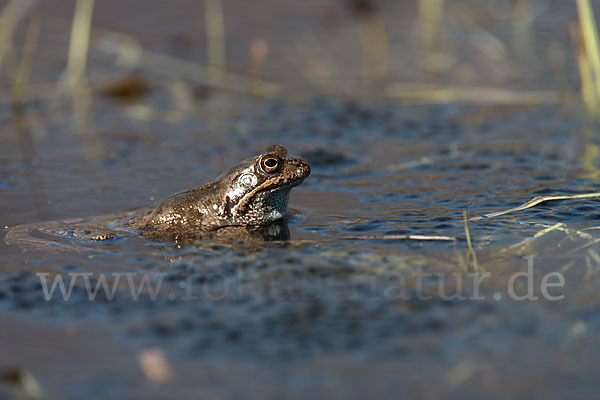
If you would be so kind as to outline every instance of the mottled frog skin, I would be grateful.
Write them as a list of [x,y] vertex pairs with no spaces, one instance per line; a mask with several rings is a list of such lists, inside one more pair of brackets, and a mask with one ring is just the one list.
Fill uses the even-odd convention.
[[286,223],[281,221],[287,212],[290,189],[302,183],[310,173],[310,165],[300,158],[288,157],[286,149],[281,145],[270,145],[261,155],[241,161],[214,181],[193,189],[172,195],[155,204],[115,218],[96,217],[84,224],[84,220],[61,221],[17,226],[8,231],[6,243],[32,245],[42,240],[35,235],[51,235],[78,241],[111,242],[118,237],[120,231],[136,233],[153,240],[169,240],[182,241],[207,238],[216,239],[243,240],[246,235],[271,239],[286,239],[288,234]]
[[287,212],[290,189],[302,183],[310,173],[309,163],[301,159],[287,157],[287,150],[282,145],[271,145],[258,156],[242,161],[216,180],[199,187],[170,196],[157,204],[137,211],[124,222],[124,227],[144,233],[173,235],[215,230],[228,226],[264,226],[283,218]]

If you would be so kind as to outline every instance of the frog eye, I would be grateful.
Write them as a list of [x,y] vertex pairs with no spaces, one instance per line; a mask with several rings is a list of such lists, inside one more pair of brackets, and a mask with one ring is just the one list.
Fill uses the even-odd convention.
[[261,159],[260,164],[261,168],[267,173],[272,174],[278,172],[281,168],[282,164],[281,160],[277,157],[273,155],[267,155]]

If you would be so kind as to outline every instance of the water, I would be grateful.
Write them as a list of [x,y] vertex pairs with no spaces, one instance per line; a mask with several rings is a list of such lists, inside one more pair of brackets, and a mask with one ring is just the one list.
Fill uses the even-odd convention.
[[[4,102],[0,112],[0,324],[0,371],[19,365],[31,370],[48,392],[60,398],[143,398],[215,396],[227,397],[363,397],[409,395],[413,397],[481,398],[481,394],[506,398],[530,398],[533,392],[547,398],[588,397],[597,391],[598,281],[598,199],[554,201],[497,218],[469,222],[469,238],[478,263],[470,256],[463,213],[470,217],[515,207],[538,195],[599,192],[596,125],[583,115],[581,106],[407,105],[377,96],[340,96],[323,89],[271,100],[197,87],[192,109],[177,114],[171,82],[144,70],[141,75],[151,83],[151,91],[137,101],[124,102],[95,93],[92,112],[78,121],[69,100],[28,101],[23,118],[17,118]],[[275,142],[310,161],[313,174],[290,194],[289,240],[205,241],[183,244],[150,241],[132,234],[109,243],[89,243],[39,234],[34,241],[6,245],[7,233],[16,226],[54,221],[57,227],[81,219],[93,229],[109,216],[147,205],[170,194],[201,185],[240,160],[256,154]],[[146,348],[162,348],[175,377],[169,384],[150,384],[140,366],[140,355]],[[176,39],[179,25],[165,22],[154,50],[193,57],[195,49]],[[325,15],[318,2],[300,13],[285,14],[299,31],[283,30],[280,44],[306,43],[286,38],[304,34],[312,15]],[[548,86],[549,65],[515,65],[522,73],[510,84]],[[301,69],[276,69],[291,62],[282,56],[264,72],[300,86],[315,83]],[[48,300],[44,294],[56,277],[77,279],[67,302],[58,290]],[[538,12],[561,26],[569,23],[573,9],[560,14],[553,6]],[[541,53],[547,41],[562,41],[564,30],[548,33],[544,25],[535,48]],[[95,51],[90,60],[94,75],[115,67]],[[125,30],[136,31],[150,49],[153,35],[141,22]],[[400,235],[437,235],[457,239],[448,241],[405,240]],[[349,68],[330,85],[342,86],[361,74]],[[402,18],[410,7],[384,3],[383,10]],[[246,66],[246,53],[235,50],[231,68]],[[88,294],[103,278],[115,292]],[[108,6],[96,14],[98,25],[116,12]],[[336,34],[318,25],[325,43],[336,43]],[[52,56],[46,56],[47,69],[33,76],[53,76]],[[493,70],[490,79],[503,84],[512,79]],[[414,63],[395,52],[389,63]],[[333,61],[344,63],[358,55],[349,51]],[[338,39],[346,46],[348,26],[341,26]],[[231,34],[240,48],[246,35],[236,31]],[[13,393],[0,383],[0,397]],[[555,285],[543,292],[543,280]],[[407,68],[407,79],[419,74]],[[502,29],[490,29],[502,38]],[[241,18],[239,9],[230,18]]]
[[[185,120],[177,137],[151,132],[136,133],[126,119],[112,122],[125,134],[92,133],[102,149],[98,158],[87,159],[81,155],[85,137],[50,131],[29,162],[3,155],[3,225],[116,213],[147,204],[172,192],[201,184],[225,167],[277,141],[308,159],[314,171],[304,184],[292,191],[289,242],[201,242],[186,246],[148,241],[131,234],[114,243],[54,245],[22,249],[4,244],[0,307],[6,314],[31,315],[44,326],[100,325],[112,339],[108,350],[121,346],[165,348],[179,376],[186,381],[186,368],[234,362],[242,376],[252,376],[253,365],[265,370],[263,379],[302,379],[299,388],[315,385],[318,394],[327,384],[321,374],[352,384],[355,374],[377,377],[398,369],[397,361],[428,369],[435,366],[430,379],[453,382],[452,367],[480,382],[481,390],[490,390],[485,379],[497,379],[504,368],[528,373],[528,366],[508,361],[524,351],[539,363],[547,362],[547,350],[567,339],[576,347],[595,335],[599,326],[593,313],[596,266],[585,267],[589,239],[554,231],[524,248],[501,251],[558,222],[578,231],[595,226],[596,200],[558,201],[499,218],[470,223],[470,233],[482,267],[494,274],[481,285],[482,301],[456,299],[458,275],[467,266],[463,211],[472,216],[512,207],[540,194],[594,192],[599,188],[581,162],[584,121],[576,112],[545,108],[505,109],[497,107],[433,106],[408,107],[396,104],[316,99],[300,105],[277,102],[256,103],[222,125],[216,140],[211,126],[201,130],[203,118]],[[558,270],[576,260],[564,273],[566,284],[553,295],[568,294],[563,301],[511,301],[505,289],[510,273],[525,270],[527,254],[536,255],[536,296],[542,274]],[[67,302],[57,292],[49,302],[44,299],[43,282],[35,273],[43,273],[48,286],[55,275],[80,279]],[[83,281],[86,274],[93,289],[102,275],[119,284],[113,299],[101,290],[91,302]],[[387,240],[380,236],[409,234],[456,236],[457,242]],[[66,393],[87,395],[99,382],[74,378]],[[129,282],[161,285],[155,299],[144,289],[136,300],[130,291]],[[448,298],[436,292],[440,279],[430,275],[418,284],[419,275],[444,272]],[[427,392],[409,373],[386,385],[390,391],[409,382]],[[118,379],[109,387],[117,393],[132,391],[130,385]],[[419,284],[434,296],[425,300],[418,299]],[[472,295],[472,282],[464,281],[464,295]],[[259,383],[242,378],[239,384],[257,388]],[[356,390],[361,394],[380,389],[370,386]],[[283,384],[273,384],[268,389],[277,394]],[[565,373],[565,369],[547,369],[546,374]],[[573,329],[584,329],[572,340]],[[506,299],[495,301],[496,292]]]

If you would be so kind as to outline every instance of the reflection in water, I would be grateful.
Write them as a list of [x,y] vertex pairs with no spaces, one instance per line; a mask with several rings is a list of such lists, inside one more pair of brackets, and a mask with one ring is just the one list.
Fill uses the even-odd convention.
[[224,227],[213,231],[199,231],[195,233],[186,232],[186,236],[172,235],[165,236],[165,234],[158,233],[150,231],[141,233],[142,236],[150,240],[159,242],[168,241],[172,241],[181,246],[197,245],[204,241],[248,242],[273,241],[282,241],[289,240],[290,234],[288,225],[285,220],[280,220],[266,226],[251,227],[237,226]]
[[[124,215],[116,215],[95,217],[88,219],[83,218],[20,225],[10,228],[5,238],[6,244],[19,246],[23,250],[36,250],[48,252],[61,252],[65,251],[80,252],[91,249],[107,251],[111,250],[117,253],[126,247],[137,246],[130,243],[137,235],[133,232],[124,230],[117,223]],[[173,242],[180,248],[187,246],[196,246],[201,247],[208,242],[239,242],[254,243],[290,240],[290,234],[288,224],[285,220],[279,220],[269,225],[253,227],[235,226],[224,227],[217,230],[192,232],[186,231],[185,235],[158,233],[149,231],[139,233],[142,237],[154,242]]]
[[597,143],[597,138],[598,134],[597,129],[587,126],[582,129],[583,133],[583,138],[585,142],[583,147],[584,149],[582,157],[583,166],[589,174],[589,179],[596,181],[600,181],[600,169],[598,165],[598,160],[600,157],[600,147]]
[[36,179],[39,175],[34,161],[36,157],[35,147],[30,128],[29,120],[23,103],[13,103],[13,119],[15,131],[18,141],[24,163],[30,167],[25,171],[25,175],[32,184],[29,185],[34,203],[36,212],[38,218],[43,219],[47,214],[47,205],[48,201],[44,191],[43,185],[38,178]]

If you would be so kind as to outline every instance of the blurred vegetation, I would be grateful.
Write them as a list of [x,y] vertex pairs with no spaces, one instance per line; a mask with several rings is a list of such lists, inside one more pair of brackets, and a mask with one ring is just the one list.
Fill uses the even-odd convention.
[[[360,65],[348,65],[327,40],[310,32],[310,27],[299,37],[293,57],[308,67],[294,79],[284,79],[284,83],[261,78],[268,63],[273,40],[257,37],[249,44],[246,74],[228,69],[227,50],[228,30],[223,0],[203,0],[206,63],[198,63],[184,58],[146,49],[135,36],[92,25],[95,7],[102,6],[91,0],[76,0],[73,12],[68,50],[55,43],[56,52],[65,51],[66,68],[61,79],[55,82],[30,83],[32,64],[41,61],[35,58],[39,45],[41,25],[65,24],[69,22],[45,14],[41,2],[34,0],[10,0],[2,9],[0,17],[0,61],[6,86],[11,88],[13,103],[20,104],[27,100],[72,95],[78,125],[84,124],[86,114],[90,113],[92,92],[130,75],[131,71],[163,74],[173,81],[270,98],[276,98],[299,92],[307,86],[334,95],[370,94],[413,103],[551,104],[582,102],[591,115],[598,116],[600,84],[598,78],[600,67],[597,30],[590,0],[577,0],[578,21],[574,21],[570,33],[575,46],[581,93],[569,86],[569,50],[559,40],[548,45],[548,61],[555,72],[554,88],[516,89],[509,85],[495,86],[469,85],[460,82],[486,82],[485,67],[461,50],[468,45],[482,55],[489,72],[502,75],[502,69],[512,69],[515,57],[525,60],[533,57],[535,21],[546,3],[540,0],[497,1],[473,6],[470,1],[414,0],[416,21],[401,20],[406,26],[402,31],[411,33],[414,43],[406,47],[410,53],[398,54],[398,34],[385,15],[388,2],[372,0],[347,0],[346,4],[351,22],[344,22],[348,27],[343,33],[351,33],[353,26],[357,35],[356,49],[342,49],[349,54],[358,51]],[[89,55],[91,51],[114,56],[114,64],[89,82]],[[410,65],[414,60],[420,69],[409,74],[423,79],[400,79],[399,61]],[[510,57],[506,39],[497,32],[499,26],[511,30],[514,41]],[[339,11],[330,5],[332,25],[339,24]],[[132,108],[134,116],[153,115],[153,110],[143,110]],[[360,70],[354,82],[344,78],[353,69]],[[180,112],[190,112],[174,106],[171,117]],[[27,27],[24,35],[16,35],[22,25]],[[157,9],[156,21],[160,24],[160,13]]]

